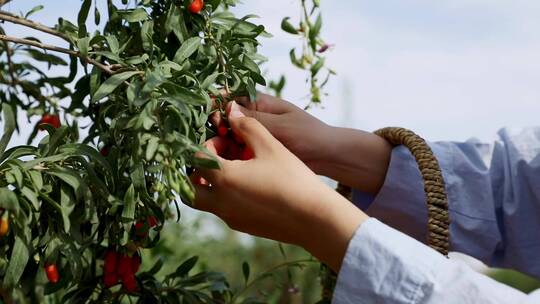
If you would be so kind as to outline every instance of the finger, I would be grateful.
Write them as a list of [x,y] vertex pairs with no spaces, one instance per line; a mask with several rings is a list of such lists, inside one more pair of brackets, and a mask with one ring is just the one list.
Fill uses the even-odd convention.
[[243,106],[251,110],[261,112],[276,114],[282,114],[291,111],[297,107],[293,104],[279,98],[267,94],[261,93],[257,93],[257,100],[253,102],[247,97],[236,97],[235,100],[236,101]]
[[209,119],[210,122],[213,126],[218,127],[225,123],[223,119],[221,111],[217,110],[210,114]]
[[229,118],[229,123],[234,133],[244,140],[249,147],[253,150],[255,156],[261,152],[271,150],[274,143],[275,139],[261,123],[252,117],[248,117],[240,111],[240,107],[236,102],[232,102],[230,111],[228,116]]
[[[266,127],[268,128],[274,125],[279,116],[275,114],[271,113],[263,112],[249,109],[237,103],[235,104],[238,106],[238,110],[244,114],[245,116],[252,117],[256,119],[260,122]],[[228,118],[232,108],[233,102],[229,102],[226,107],[226,114]]]

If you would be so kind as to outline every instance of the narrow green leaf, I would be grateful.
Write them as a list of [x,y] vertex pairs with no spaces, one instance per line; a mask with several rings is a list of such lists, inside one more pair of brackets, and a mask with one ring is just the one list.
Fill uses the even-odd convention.
[[92,97],[92,101],[98,101],[112,93],[117,87],[125,81],[134,76],[142,72],[136,71],[129,71],[113,75],[109,78],[100,86],[96,92]]
[[198,260],[198,256],[194,256],[185,261],[176,269],[175,274],[175,275],[180,277],[185,276],[189,273],[189,272],[196,264]]
[[39,210],[40,208],[40,206],[37,194],[31,189],[27,187],[23,187],[21,190],[21,192],[32,204],[35,210]]
[[151,161],[154,157],[159,145],[159,138],[155,137],[152,137],[148,142],[146,149],[145,156],[146,160]]
[[201,84],[201,88],[205,90],[207,89],[216,82],[217,77],[219,77],[220,73],[218,72],[214,72],[214,73],[206,77],[204,80]]
[[136,8],[138,9],[130,10],[118,10],[117,13],[125,20],[131,23],[143,21],[149,19],[148,13],[142,8]]
[[173,61],[179,64],[181,64],[188,58],[196,52],[201,43],[201,39],[198,37],[192,37],[183,42],[181,46],[177,51],[174,57]]
[[11,290],[18,284],[21,277],[28,262],[29,258],[29,251],[27,246],[21,238],[16,234],[15,240],[8,267],[6,271],[3,283],[6,290]]
[[3,126],[4,133],[0,140],[0,154],[3,158],[5,150],[7,146],[16,127],[16,119],[15,114],[11,105],[6,103],[2,105],[2,109],[4,121],[4,128]]
[[79,37],[80,38],[87,36],[86,22],[89,12],[91,5],[92,0],[83,0],[81,7],[79,11],[78,17]]
[[290,18],[291,17],[287,17],[282,20],[281,25],[282,30],[288,33],[293,34],[298,34],[298,30],[288,21]]
[[47,174],[55,176],[59,178],[74,189],[75,193],[79,199],[83,197],[87,197],[91,196],[91,195],[87,186],[79,175],[76,171],[70,169],[57,167],[58,168],[53,168],[46,171]]
[[249,280],[250,272],[250,267],[248,263],[247,262],[243,262],[242,267],[243,274],[246,285],[248,281]]
[[44,7],[43,5],[39,5],[34,7],[30,10],[30,11],[26,13],[24,18],[27,19],[33,14],[37,12],[42,10]]
[[17,197],[14,192],[7,188],[0,188],[0,207],[13,212],[17,215],[19,211],[19,202]]
[[135,194],[135,189],[132,183],[128,189],[125,194],[124,197],[124,205],[122,214],[122,218],[126,220],[134,220],[135,214],[136,201]]

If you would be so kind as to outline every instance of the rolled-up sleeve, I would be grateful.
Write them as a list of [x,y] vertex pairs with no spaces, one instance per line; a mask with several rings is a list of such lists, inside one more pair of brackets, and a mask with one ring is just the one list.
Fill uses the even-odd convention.
[[538,303],[540,294],[527,295],[510,287],[504,285],[474,271],[460,262],[448,259],[421,243],[371,217],[359,227],[350,242],[340,270],[333,300],[334,304],[381,303],[424,303],[428,304],[451,303],[518,303]]
[[[365,204],[370,198],[358,191],[353,191],[353,200],[373,218],[362,224],[351,240],[339,274],[333,303],[506,303],[540,303],[540,290],[527,295],[493,280],[474,271],[460,262],[448,259],[423,244],[426,239],[427,215],[426,200],[421,176],[414,158],[405,147],[395,147],[385,182],[381,190],[371,203]],[[451,250],[464,253],[477,258],[491,266],[512,268],[540,278],[540,127],[521,130],[502,129],[499,133],[499,140],[492,144],[483,144],[473,141],[462,143],[445,142],[429,143],[440,164],[447,188],[451,223],[450,230]]]
[[[516,131],[504,129],[499,132],[499,139],[493,144],[483,144],[473,141],[462,143],[445,142],[429,143],[440,164],[446,184],[451,222],[450,230],[451,242],[451,250],[464,253],[477,258],[491,266],[512,268],[540,278],[540,128],[532,128]],[[427,215],[426,202],[421,176],[413,157],[405,147],[396,147],[393,151],[391,161],[384,185],[367,210],[368,214],[422,242],[426,240]],[[361,193],[354,191],[353,196],[357,201]]]

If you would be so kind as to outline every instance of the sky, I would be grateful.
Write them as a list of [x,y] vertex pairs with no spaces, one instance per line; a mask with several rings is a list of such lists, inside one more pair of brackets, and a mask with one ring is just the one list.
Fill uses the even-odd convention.
[[[334,1],[322,0],[324,21],[323,37],[336,47],[328,54],[328,64],[339,73],[330,81],[322,107],[311,110],[312,114],[333,125],[357,128],[370,131],[387,126],[400,126],[410,128],[430,140],[464,140],[474,137],[487,142],[495,138],[497,130],[503,127],[519,128],[539,124],[540,98],[540,1],[534,0],[407,0],[352,0]],[[279,30],[281,19],[285,16],[296,18],[300,15],[298,0],[281,0],[265,1],[246,0],[234,10],[239,14],[256,13],[273,37],[262,41],[261,52],[270,59],[263,67],[271,79],[285,74],[289,80],[283,96],[301,107],[307,103],[306,75],[289,64],[287,51],[300,43],[298,39]],[[44,4],[46,8],[32,17],[36,20],[51,25],[61,16],[74,21],[81,2],[77,0],[51,1],[29,1],[15,0],[4,8],[10,12],[26,11],[37,4]],[[27,30],[5,24],[6,32],[13,35],[28,34]]]

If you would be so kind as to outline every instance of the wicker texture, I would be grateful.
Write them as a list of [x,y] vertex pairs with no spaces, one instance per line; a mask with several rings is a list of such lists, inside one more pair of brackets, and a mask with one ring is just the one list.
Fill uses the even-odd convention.
[[416,160],[424,182],[424,189],[426,194],[428,213],[428,227],[427,244],[432,248],[444,255],[447,255],[449,250],[449,230],[450,220],[448,212],[448,204],[444,181],[439,164],[431,149],[424,140],[413,132],[403,128],[390,127],[376,131],[375,133],[390,142],[393,146],[404,145],[409,149]]
[[[426,196],[428,212],[427,243],[430,247],[444,255],[448,255],[449,247],[449,230],[450,220],[448,210],[448,203],[444,180],[442,174],[439,164],[431,149],[424,140],[413,132],[403,128],[393,127],[389,127],[378,130],[374,133],[385,139],[394,146],[403,145],[409,149],[416,160],[423,179]],[[327,268],[326,277],[322,283],[322,300],[318,303],[330,303],[332,299],[336,276],[334,272]],[[352,200],[352,192],[350,188],[339,183],[336,191],[348,199]]]

